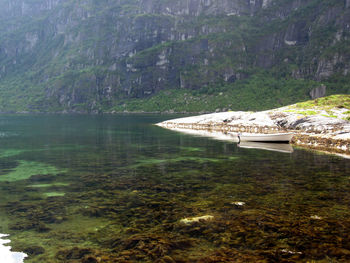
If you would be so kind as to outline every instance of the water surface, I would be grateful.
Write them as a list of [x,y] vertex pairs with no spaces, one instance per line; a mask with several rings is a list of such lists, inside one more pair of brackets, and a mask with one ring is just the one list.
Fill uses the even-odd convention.
[[[0,233],[9,234],[13,251],[22,252],[28,255],[24,262],[242,262],[349,262],[350,255],[350,161],[336,156],[326,155],[300,149],[284,152],[238,147],[236,143],[165,130],[151,124],[170,118],[170,116],[145,115],[125,116],[92,116],[18,115],[14,116],[0,116]],[[199,217],[203,220],[191,220]]]

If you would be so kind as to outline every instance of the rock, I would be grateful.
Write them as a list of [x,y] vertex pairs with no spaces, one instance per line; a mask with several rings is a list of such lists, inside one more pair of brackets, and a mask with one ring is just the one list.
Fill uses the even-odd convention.
[[214,216],[210,215],[205,215],[203,216],[188,218],[181,219],[180,222],[186,224],[192,224],[196,222],[205,221],[206,221],[210,220],[214,218]]
[[313,215],[309,217],[312,219],[317,220],[322,220],[323,218],[317,215]]
[[282,249],[281,251],[282,253],[293,254],[300,254],[301,256],[302,252],[297,251],[293,251],[286,249]]
[[[300,108],[297,104],[271,110],[259,112],[225,112],[206,114],[195,116],[175,119],[159,123],[156,125],[166,128],[188,133],[201,135],[215,138],[221,140],[238,141],[237,137],[237,133],[268,133],[291,132],[296,133],[292,139],[292,143],[309,148],[325,151],[334,152],[344,154],[350,154],[350,122],[346,120],[349,109],[344,105],[348,105],[344,102],[341,104],[334,104],[333,108],[319,109],[317,107],[309,109]],[[327,97],[322,100],[326,101],[339,100],[338,96]],[[315,96],[322,95],[319,91],[315,91]],[[345,96],[341,95],[343,101],[346,101]],[[319,102],[315,99],[315,105]]]
[[245,202],[241,202],[237,201],[236,202],[232,202],[232,204],[237,206],[241,206],[245,205]]
[[[37,1],[7,1],[0,10],[0,17],[11,26],[3,26],[4,36],[12,36],[1,43],[0,78],[6,80],[0,84],[11,83],[6,77],[12,75],[14,69],[18,68],[30,76],[38,70],[42,72],[37,79],[23,78],[27,83],[23,86],[34,86],[38,83],[50,83],[45,90],[45,102],[42,106],[44,110],[52,104],[59,105],[63,112],[81,112],[100,113],[100,104],[107,106],[119,104],[124,93],[129,98],[148,97],[162,90],[179,88],[195,90],[206,86],[221,87],[224,81],[231,83],[238,79],[246,78],[252,67],[263,66],[266,71],[273,65],[278,68],[288,52],[288,45],[298,45],[295,56],[301,59],[295,76],[301,78],[315,76],[320,77],[348,70],[349,62],[346,55],[340,54],[337,58],[338,48],[331,53],[329,47],[335,43],[317,43],[318,27],[329,28],[331,36],[335,32],[341,32],[340,43],[345,46],[348,21],[347,12],[343,11],[344,3],[324,3],[320,9],[317,5],[309,5],[309,1],[291,0],[276,5],[274,0],[184,0],[172,1],[138,0],[125,5],[123,1],[89,2],[54,0],[39,0]],[[247,30],[227,21],[227,17],[245,17]],[[249,27],[251,18],[256,20],[262,30],[267,32],[263,38],[255,27]],[[287,18],[293,16],[297,18],[306,12],[312,13],[313,17],[308,21]],[[285,25],[281,30],[270,26],[278,20],[284,21]],[[89,71],[82,70],[103,65],[106,71],[102,74],[97,70]],[[48,60],[54,66],[62,60],[67,61],[64,67],[48,67]],[[34,56],[35,66],[27,63],[26,56]],[[303,56],[307,51],[317,51],[315,57]],[[110,38],[110,28],[113,28],[117,38]],[[201,23],[203,17],[207,17],[213,23]],[[25,24],[15,24],[22,18],[27,20]],[[247,39],[243,37],[246,30],[252,35]],[[269,16],[261,15],[262,9],[266,9]],[[93,41],[91,45],[84,45],[88,38]],[[15,96],[24,96],[28,93],[26,89],[22,93]],[[86,23],[87,19],[95,19],[94,23]],[[345,0],[345,7],[349,7],[349,0]],[[74,79],[68,74],[75,71]],[[43,17],[42,21],[37,21],[35,17]],[[82,48],[78,52],[73,52],[78,47]],[[46,53],[47,57],[36,54]],[[113,113],[114,108],[106,110]],[[30,107],[39,107],[29,103]],[[60,40],[63,45],[56,45]],[[69,56],[74,53],[74,59]],[[196,64],[196,70],[191,68]]]
[[320,87],[317,87],[311,90],[309,94],[310,94],[311,99],[316,99],[322,97],[324,97],[326,94],[326,86],[322,84]]

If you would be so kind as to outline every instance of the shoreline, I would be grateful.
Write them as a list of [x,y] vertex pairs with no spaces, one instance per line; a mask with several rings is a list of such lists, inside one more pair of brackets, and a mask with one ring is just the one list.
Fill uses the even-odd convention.
[[245,112],[241,111],[235,112],[204,113],[180,113],[158,112],[106,112],[102,113],[62,112],[28,112],[6,113],[2,112],[0,115],[67,115],[71,114],[76,115],[135,115],[140,114],[179,115],[200,114],[195,116],[185,117],[169,120],[156,124],[161,127],[169,129],[216,132],[224,135],[232,132],[231,136],[238,132],[259,133],[263,134],[270,133],[278,133],[289,132],[294,133],[291,144],[297,146],[326,153],[340,155],[346,158],[350,158],[350,122],[337,118],[326,117],[321,114],[308,116],[298,113],[289,112],[292,105],[272,110],[257,112]]
[[294,133],[291,144],[300,147],[325,152],[331,154],[335,154],[350,158],[350,122],[337,118],[326,117],[321,115],[305,116],[301,114],[285,111],[286,108],[281,108],[268,111],[258,112],[230,112],[214,113],[189,117],[180,118],[164,121],[155,125],[168,129],[184,131],[192,131],[199,134],[204,131],[217,133],[223,135],[228,134],[232,136],[240,132],[264,134],[289,132]]

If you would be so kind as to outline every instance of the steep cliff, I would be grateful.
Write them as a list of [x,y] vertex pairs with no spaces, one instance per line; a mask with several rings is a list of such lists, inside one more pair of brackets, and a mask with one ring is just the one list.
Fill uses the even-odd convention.
[[192,111],[224,109],[253,109],[275,107],[308,98],[310,90],[322,84],[327,86],[327,93],[350,92],[348,77],[350,69],[350,1],[328,0],[129,0],[0,0],[0,111],[78,111],[87,112],[137,110],[155,111],[159,110]]

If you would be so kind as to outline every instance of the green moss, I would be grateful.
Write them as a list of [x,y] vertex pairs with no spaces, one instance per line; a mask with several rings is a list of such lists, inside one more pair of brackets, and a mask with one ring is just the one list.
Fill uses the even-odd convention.
[[314,115],[318,114],[318,112],[310,110],[298,111],[288,110],[285,112],[292,112],[306,116]]
[[194,147],[190,147],[180,146],[179,149],[184,151],[193,152],[201,152],[205,150],[202,148]]
[[316,107],[319,109],[327,110],[331,108],[343,108],[350,109],[350,95],[342,94],[338,95],[332,95],[327,97],[319,98],[315,100],[311,100],[304,102],[295,104],[297,108],[300,108],[307,109],[311,108]]
[[4,149],[0,150],[0,158],[6,158],[14,156],[21,154],[21,153],[25,151],[24,150],[16,149]]
[[56,174],[64,172],[64,170],[61,170],[53,166],[46,164],[37,162],[27,161],[20,161],[18,166],[11,172],[0,176],[0,182],[6,181],[9,182],[19,181],[22,180],[29,179],[31,176],[39,174],[52,174],[56,175]]
[[64,196],[65,194],[66,193],[58,192],[47,192],[43,194],[44,196],[49,197],[53,197]]
[[180,157],[164,159],[160,159],[150,158],[138,160],[138,164],[133,165],[130,167],[137,167],[147,165],[154,165],[171,163],[182,162],[189,162],[204,163],[213,162],[215,163],[230,160],[236,160],[237,158],[238,157],[220,158],[210,158],[204,157],[186,156],[182,156]]
[[27,187],[38,188],[43,188],[56,187],[67,186],[70,184],[68,183],[54,183],[50,184],[36,184],[30,185]]

